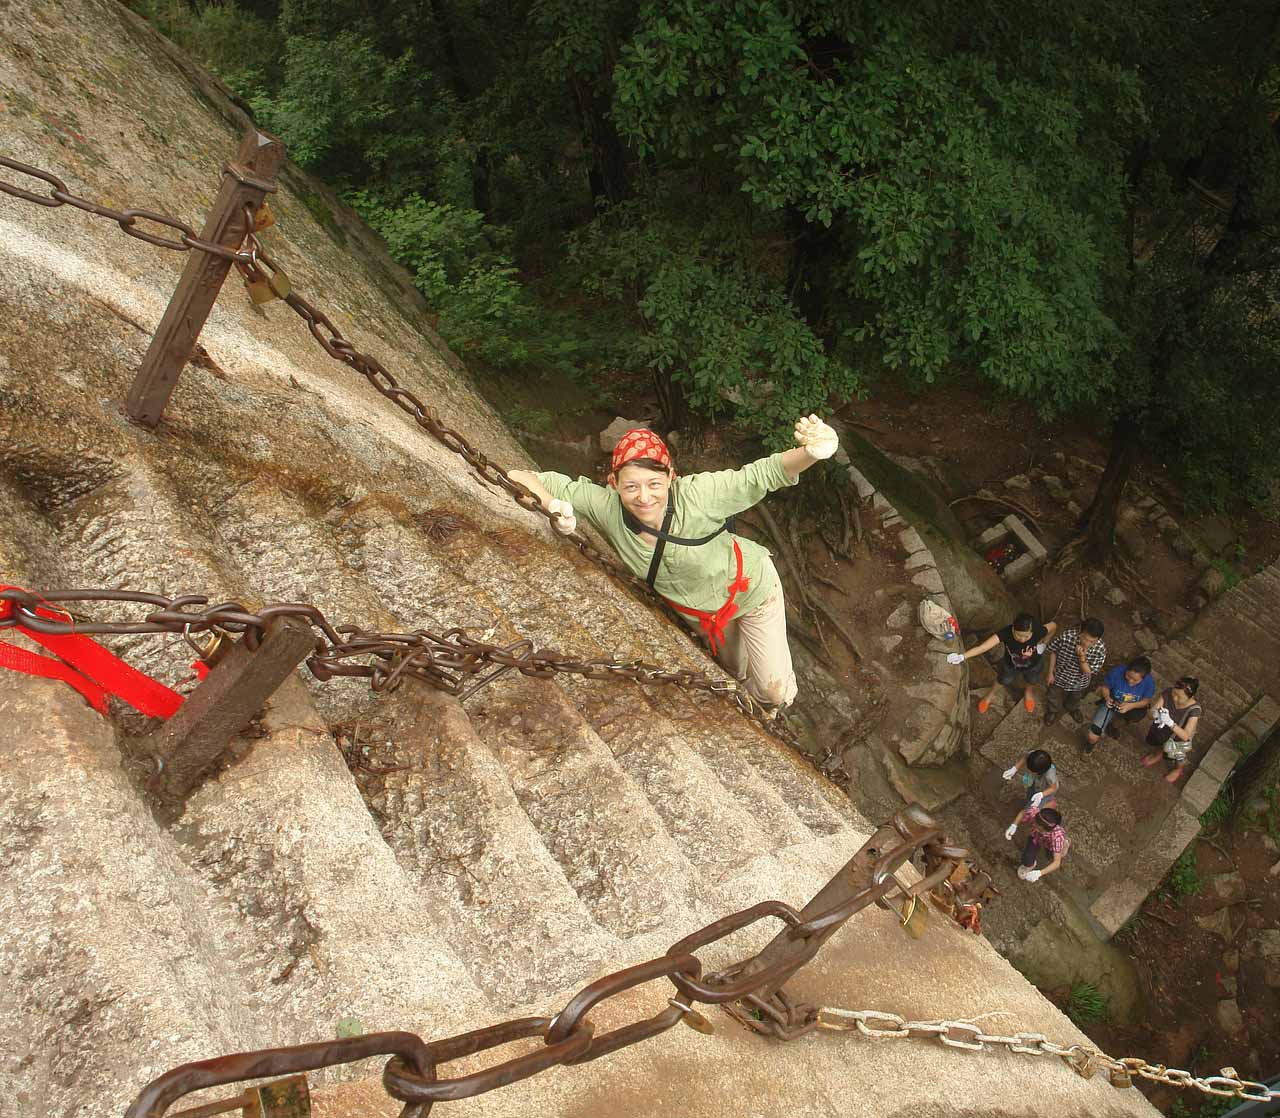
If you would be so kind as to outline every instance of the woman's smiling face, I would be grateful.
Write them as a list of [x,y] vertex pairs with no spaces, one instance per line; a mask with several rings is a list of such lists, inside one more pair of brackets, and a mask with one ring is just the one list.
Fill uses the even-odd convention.
[[626,464],[609,477],[609,483],[618,493],[624,507],[641,522],[651,527],[660,527],[667,502],[669,489],[674,476],[674,471],[656,470],[634,464]]

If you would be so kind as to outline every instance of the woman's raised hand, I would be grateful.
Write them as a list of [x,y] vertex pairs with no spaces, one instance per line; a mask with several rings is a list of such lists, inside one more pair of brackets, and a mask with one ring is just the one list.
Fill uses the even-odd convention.
[[831,457],[838,448],[838,436],[834,429],[814,414],[797,419],[795,426],[795,440],[815,460],[823,460]]

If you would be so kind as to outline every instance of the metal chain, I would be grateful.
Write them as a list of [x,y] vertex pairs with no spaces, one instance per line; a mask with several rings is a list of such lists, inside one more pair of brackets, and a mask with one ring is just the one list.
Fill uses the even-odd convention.
[[[910,807],[882,825],[801,912],[783,901],[766,901],[720,919],[675,943],[665,954],[607,975],[580,989],[555,1016],[520,1018],[429,1043],[408,1032],[377,1033],[356,1038],[230,1055],[178,1066],[145,1086],[126,1113],[126,1118],[160,1118],[177,1099],[198,1090],[272,1076],[293,1074],[349,1063],[375,1055],[392,1055],[383,1072],[383,1089],[404,1104],[400,1118],[425,1118],[436,1102],[472,1097],[527,1078],[552,1067],[587,1063],[660,1034],[681,1021],[705,1034],[714,1028],[693,1006],[698,1003],[726,1006],[757,991],[778,987],[806,964],[835,930],[872,903],[892,910],[895,901],[915,895],[925,882],[937,876],[930,867],[944,867],[947,879],[966,862],[968,851],[952,846],[931,818],[918,807]],[[666,979],[676,988],[658,1011],[597,1036],[589,1015],[600,1003],[648,982]],[[705,975],[697,951],[767,919],[780,920],[784,929],[763,949],[725,971]],[[539,1038],[543,1045],[478,1072],[453,1078],[440,1078],[439,1065],[526,1038]],[[918,855],[923,859],[925,878],[908,887],[894,874]]]
[[[63,180],[52,173],[0,155],[0,167],[11,169],[46,183],[52,188],[47,194],[40,194],[0,181],[0,191],[50,209],[67,205],[114,222],[128,235],[156,246],[184,252],[195,249],[246,265],[251,263],[250,255],[199,238],[190,225],[169,215],[146,209],[132,208],[121,210],[98,204],[71,194]],[[180,235],[176,238],[158,235],[137,227],[140,219],[174,230]]]
[[1056,1056],[1086,1080],[1100,1070],[1106,1070],[1112,1085],[1119,1088],[1131,1087],[1135,1077],[1179,1088],[1191,1088],[1212,1095],[1264,1102],[1280,1099],[1280,1091],[1271,1090],[1265,1084],[1239,1078],[1234,1067],[1223,1067],[1219,1075],[1198,1077],[1187,1071],[1151,1064],[1137,1057],[1114,1058],[1090,1046],[1075,1044],[1065,1046],[1052,1042],[1041,1033],[1021,1032],[1009,1035],[987,1033],[972,1020],[909,1021],[894,1013],[872,1010],[856,1010],[822,1007],[814,1015],[811,1028],[856,1032],[875,1039],[934,1038],[945,1046],[973,1051],[988,1051],[1000,1048],[1026,1056]]
[[[692,669],[669,669],[640,660],[580,659],[553,649],[536,649],[527,639],[505,646],[474,639],[463,628],[452,628],[439,635],[421,628],[408,633],[388,633],[365,630],[355,625],[333,625],[318,607],[303,603],[274,603],[252,610],[234,601],[210,606],[208,596],[188,594],[171,597],[144,591],[97,589],[30,591],[12,588],[0,591],[0,630],[19,626],[50,635],[172,634],[187,637],[200,633],[241,635],[250,651],[257,649],[268,626],[282,617],[293,617],[317,629],[316,650],[305,662],[316,678],[324,682],[336,676],[368,678],[374,692],[393,691],[408,677],[464,699],[509,670],[540,679],[564,673],[595,680],[623,679],[645,684],[673,685],[689,691],[731,695],[745,713],[753,714],[752,699],[735,684]],[[89,602],[137,603],[154,607],[138,621],[92,621],[68,614],[65,619],[41,616],[41,607]]]
[[[248,251],[236,251],[198,238],[189,225],[168,215],[141,209],[116,210],[70,194],[64,181],[52,173],[0,155],[0,165],[47,183],[53,189],[43,195],[0,181],[0,192],[50,208],[67,205],[116,222],[125,233],[154,245],[180,251],[198,249],[232,261],[248,282],[264,282],[305,321],[314,339],[327,354],[364,376],[373,388],[410,416],[445,448],[459,455],[487,482],[499,487],[522,507],[546,517],[556,535],[571,542],[581,554],[661,610],[684,633],[697,642],[671,606],[644,581],[595,547],[582,534],[563,532],[538,497],[513,479],[460,433],[442,422],[437,411],[408,390],[375,358],[356,349],[324,313],[281,282],[283,271],[266,252],[254,229],[253,213],[246,208]],[[702,673],[691,673],[717,685],[694,687],[726,698],[768,734],[795,748],[801,744],[791,727],[732,680],[712,681]],[[157,236],[135,226],[142,218],[178,231],[179,238]],[[647,669],[671,677],[651,681],[675,683],[682,672],[671,672],[646,664]]]

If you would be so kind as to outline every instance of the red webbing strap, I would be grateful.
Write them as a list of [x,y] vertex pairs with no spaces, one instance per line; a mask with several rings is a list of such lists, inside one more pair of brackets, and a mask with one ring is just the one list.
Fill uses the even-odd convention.
[[706,634],[712,654],[717,656],[724,637],[724,631],[727,624],[737,612],[736,598],[737,594],[749,588],[750,580],[743,576],[743,557],[736,538],[732,543],[736,561],[736,574],[735,579],[728,589],[728,599],[714,612],[702,611],[668,600],[668,604],[681,613],[698,618],[701,629]]
[[[15,627],[26,636],[55,654],[59,659],[43,656],[0,640],[0,667],[31,675],[61,680],[72,686],[100,713],[107,714],[108,696],[114,695],[144,715],[168,719],[182,704],[184,697],[157,681],[131,667],[112,653],[86,636],[76,634],[50,635],[33,631],[19,624]],[[38,616],[57,621],[66,615],[53,609],[37,608]],[[0,619],[9,616],[13,610],[10,602],[0,599]],[[21,588],[0,586],[0,590]]]

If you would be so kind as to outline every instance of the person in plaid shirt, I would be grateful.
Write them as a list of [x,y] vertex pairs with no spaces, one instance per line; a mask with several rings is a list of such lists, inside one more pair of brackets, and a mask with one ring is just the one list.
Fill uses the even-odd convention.
[[[1063,827],[1061,814],[1054,808],[1029,807],[1021,816],[1021,821],[1030,824],[1030,832],[1022,854],[1018,876],[1025,881],[1033,883],[1045,875],[1058,870],[1071,843]],[[1043,869],[1039,868],[1039,858],[1042,850],[1051,855],[1051,860]],[[1015,828],[1011,828],[1007,835],[1012,841]]]
[[1057,635],[1047,648],[1048,660],[1046,725],[1053,725],[1064,710],[1080,722],[1079,704],[1090,687],[1093,677],[1103,669],[1106,656],[1106,645],[1102,639],[1104,628],[1100,619],[1091,617],[1086,619],[1079,627],[1066,629]]

